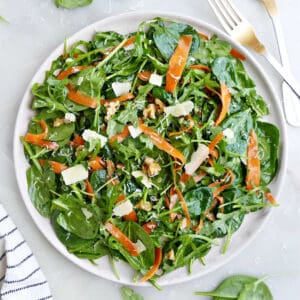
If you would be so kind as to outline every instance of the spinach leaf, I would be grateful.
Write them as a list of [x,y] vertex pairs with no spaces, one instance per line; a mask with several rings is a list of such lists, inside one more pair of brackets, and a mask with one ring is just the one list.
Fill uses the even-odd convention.
[[58,210],[60,212],[57,217],[57,222],[61,227],[67,231],[72,233],[83,239],[91,239],[95,238],[99,230],[100,222],[98,217],[92,206],[86,204],[82,202],[78,199],[71,195],[63,195],[58,198],[52,201],[52,209]]
[[212,66],[212,71],[219,81],[220,82],[224,83],[228,86],[233,89],[241,90],[256,87],[252,79],[246,73],[242,63],[238,60],[234,58],[226,57],[220,57],[215,59]]
[[261,280],[251,276],[243,275],[233,275],[223,280],[216,289],[210,292],[196,292],[195,295],[212,296],[216,300],[236,299],[241,300],[272,300],[273,298],[271,293],[268,287]]
[[119,227],[122,232],[127,236],[134,242],[137,242],[138,239],[142,242],[146,249],[145,251],[141,252],[138,256],[134,257],[129,254],[122,246],[116,245],[115,249],[119,250],[123,256],[125,256],[127,260],[132,267],[137,270],[141,270],[141,269],[145,271],[149,269],[153,265],[154,261],[154,245],[152,240],[150,237],[140,225],[134,222],[127,221],[122,223]]
[[51,202],[53,195],[50,190],[55,191],[56,188],[55,175],[51,167],[47,162],[43,165],[41,173],[37,170],[35,166],[31,166],[27,171],[26,175],[27,175],[28,190],[30,198],[34,206],[43,217],[49,217],[50,215]]
[[128,287],[123,286],[120,290],[121,290],[121,295],[123,300],[142,300],[144,299],[141,295],[137,294],[134,290]]
[[188,207],[189,212],[191,217],[195,217],[199,216],[207,210],[211,205],[213,198],[211,189],[206,187],[200,187],[193,189],[185,193],[184,197]]
[[65,8],[72,9],[79,7],[86,6],[92,3],[94,1],[92,0],[55,0],[55,3],[57,7],[61,7]]
[[153,34],[153,39],[162,56],[163,56],[166,61],[168,61],[172,55],[178,43],[180,36],[189,34],[193,36],[193,40],[191,48],[191,53],[195,52],[199,48],[200,42],[200,38],[198,34],[195,29],[194,29],[189,25],[181,23],[172,23],[165,26],[157,26],[153,25],[155,30]]
[[93,259],[99,258],[110,253],[107,247],[102,240],[98,239],[93,239],[89,240],[87,239],[83,239],[72,233],[64,229],[58,224],[57,219],[59,215],[59,211],[55,210],[54,211],[51,216],[51,223],[57,236],[62,243],[66,246],[69,252],[74,254],[77,256],[82,258]]
[[74,132],[75,131],[75,127],[74,123],[70,123],[68,124],[63,124],[57,127],[52,127],[48,126],[49,130],[47,137],[49,140],[58,142],[67,139],[69,142],[69,140],[71,136]]
[[248,143],[250,130],[252,129],[253,123],[251,115],[249,110],[244,110],[246,111],[241,111],[231,115],[222,122],[221,126],[224,130],[228,128],[232,130],[234,134],[234,140],[229,142],[225,147],[224,151],[228,151],[240,154],[245,155]]
[[277,171],[278,165],[279,136],[279,132],[278,128],[273,125],[269,123],[261,122],[257,122],[256,131],[258,139],[259,152],[259,156],[261,164],[261,185],[266,185],[270,183],[274,177]]

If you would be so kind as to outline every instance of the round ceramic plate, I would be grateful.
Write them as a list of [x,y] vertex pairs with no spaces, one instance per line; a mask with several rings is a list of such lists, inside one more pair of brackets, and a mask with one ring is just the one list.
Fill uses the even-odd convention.
[[[278,196],[284,176],[286,164],[286,140],[285,125],[279,103],[271,83],[267,78],[262,69],[250,54],[231,39],[216,28],[199,20],[184,16],[180,16],[173,14],[152,13],[146,12],[135,12],[116,16],[105,19],[88,26],[75,34],[68,40],[68,44],[72,44],[77,41],[82,40],[90,40],[96,31],[104,31],[111,30],[119,32],[123,34],[136,31],[138,24],[144,20],[151,19],[158,16],[171,18],[180,22],[188,23],[198,30],[208,35],[216,34],[223,39],[228,41],[237,49],[244,53],[247,57],[245,64],[248,72],[257,84],[257,89],[270,106],[271,114],[266,119],[279,127],[281,133],[280,164],[278,174],[271,184],[271,188],[274,195]],[[39,229],[53,246],[67,258],[82,268],[100,277],[128,285],[135,285],[132,281],[134,273],[128,265],[121,262],[116,264],[117,269],[120,275],[120,281],[116,278],[108,261],[107,257],[102,258],[97,261],[98,265],[94,265],[85,259],[80,259],[69,253],[61,242],[57,238],[50,224],[49,220],[41,216],[35,209],[30,200],[27,190],[26,171],[29,165],[24,155],[23,147],[20,141],[19,137],[25,135],[30,118],[34,114],[30,107],[32,99],[31,90],[31,86],[36,82],[43,83],[45,71],[49,69],[52,61],[58,57],[63,51],[63,45],[58,46],[42,65],[33,78],[26,91],[18,112],[14,136],[14,156],[15,168],[18,184],[27,209]],[[185,268],[177,270],[160,278],[158,282],[161,286],[174,284],[186,281],[206,274],[225,264],[247,246],[264,224],[271,210],[265,209],[248,215],[241,227],[233,237],[228,251],[224,255],[220,253],[220,247],[216,246],[210,251],[206,258],[206,265],[204,266],[195,261],[192,274],[188,275]],[[222,240],[219,245],[222,246]]]

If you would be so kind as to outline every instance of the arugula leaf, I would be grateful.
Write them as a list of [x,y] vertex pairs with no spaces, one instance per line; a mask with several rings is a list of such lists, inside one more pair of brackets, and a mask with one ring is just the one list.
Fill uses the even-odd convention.
[[92,3],[94,1],[92,0],[55,0],[55,3],[57,7],[61,7],[65,8],[72,9],[84,6],[86,6]]

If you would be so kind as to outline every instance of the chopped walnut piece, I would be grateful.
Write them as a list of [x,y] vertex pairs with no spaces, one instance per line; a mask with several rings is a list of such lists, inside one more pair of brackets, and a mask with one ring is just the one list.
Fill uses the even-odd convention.
[[106,161],[107,169],[107,173],[108,177],[111,177],[115,170],[115,165],[113,161],[112,160],[108,160]]
[[53,127],[58,127],[62,125],[62,123],[63,125],[65,121],[64,118],[59,118],[55,119],[53,123]]
[[173,260],[171,261],[175,260],[175,254],[173,249],[171,249],[165,254],[165,258],[169,260]]
[[118,101],[113,101],[115,102],[111,102],[105,103],[106,110],[106,114],[105,118],[104,118],[106,122],[116,113],[120,106],[120,102]]
[[155,100],[156,107],[156,111],[159,113],[163,113],[164,112],[164,108],[167,106],[159,99],[157,97]]
[[160,165],[153,160],[155,159],[148,157],[146,157],[144,161],[143,168],[143,172],[146,173],[149,177],[153,177],[158,175],[160,173],[161,169]]
[[152,210],[152,204],[148,201],[141,200],[136,206],[136,208],[149,212]]
[[155,104],[151,103],[152,104],[148,104],[148,106],[144,109],[143,114],[144,119],[150,118],[151,119],[155,119]]

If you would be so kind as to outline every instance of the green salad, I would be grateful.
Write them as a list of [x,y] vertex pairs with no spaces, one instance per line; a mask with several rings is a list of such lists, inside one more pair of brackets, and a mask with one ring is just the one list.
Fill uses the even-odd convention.
[[155,282],[155,279],[180,267],[185,267],[191,273],[193,263],[197,260],[204,265],[206,256],[218,238],[225,237],[222,252],[227,250],[233,233],[237,231],[247,214],[268,206],[277,205],[267,186],[276,174],[278,161],[279,131],[274,125],[261,121],[261,117],[269,113],[268,106],[256,90],[255,84],[244,68],[242,60],[247,59],[228,43],[215,36],[207,37],[189,25],[159,18],[142,22],[136,32],[125,35],[114,32],[96,32],[92,40],[76,42],[68,47],[65,42],[64,52],[54,61],[46,74],[44,82],[32,86],[32,109],[37,113],[31,118],[27,134],[21,138],[30,167],[27,171],[28,191],[33,204],[40,214],[49,219],[58,238],[73,255],[93,261],[107,255],[111,261],[126,261],[136,272],[135,280]]

